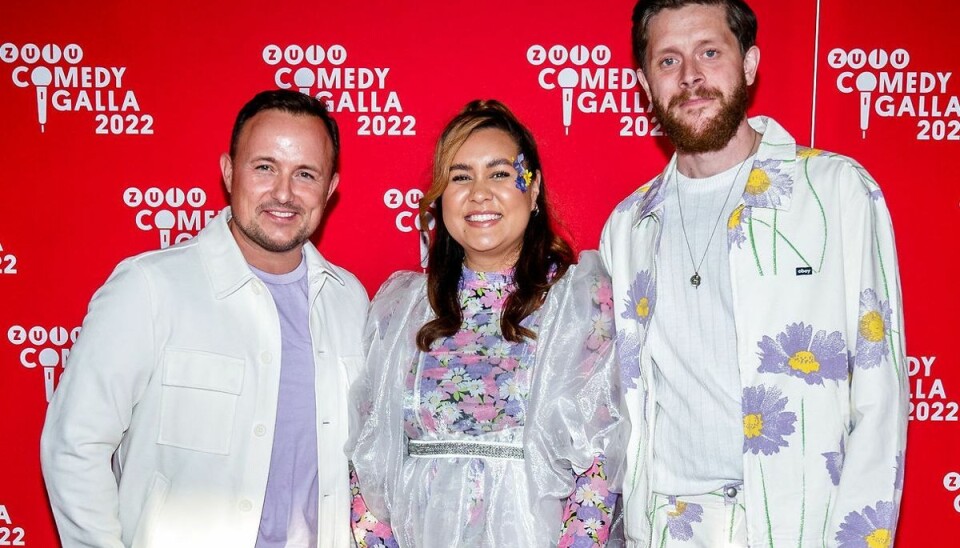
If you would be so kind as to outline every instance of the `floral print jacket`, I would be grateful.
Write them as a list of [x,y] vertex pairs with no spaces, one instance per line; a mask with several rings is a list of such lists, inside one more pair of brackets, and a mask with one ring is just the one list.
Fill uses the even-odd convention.
[[[798,146],[786,130],[768,117],[750,119],[750,125],[764,136],[738,206],[728,220],[727,229],[742,394],[744,483],[749,546],[885,547],[892,546],[901,494],[907,419],[908,394],[899,278],[892,227],[885,201],[875,181],[857,162],[843,156]],[[656,262],[667,184],[674,184],[675,156],[664,172],[620,203],[606,224],[601,241],[601,255],[613,279],[616,326],[627,411],[632,424],[624,483],[625,527],[629,546],[650,545],[650,492],[648,478],[656,397],[651,376],[651,362],[643,343],[656,303]]]

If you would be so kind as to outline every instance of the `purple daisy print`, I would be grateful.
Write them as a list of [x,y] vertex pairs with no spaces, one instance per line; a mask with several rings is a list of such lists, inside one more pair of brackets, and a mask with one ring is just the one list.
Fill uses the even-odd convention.
[[661,191],[664,185],[664,180],[662,174],[648,185],[647,195],[645,200],[639,213],[640,217],[648,215],[664,201],[665,193]]
[[628,290],[625,303],[626,309],[621,315],[624,319],[635,320],[645,327],[648,325],[656,300],[656,289],[653,277],[648,270],[640,271]]
[[620,212],[624,212],[629,210],[636,204],[641,201],[650,189],[651,185],[644,185],[636,190],[619,203],[615,208],[615,211]]
[[833,485],[838,486],[840,481],[841,474],[845,457],[845,448],[844,441],[841,439],[839,450],[838,452],[830,452],[822,453],[822,455],[826,460],[826,468],[833,484]]
[[787,325],[785,330],[777,335],[776,340],[766,335],[758,344],[760,361],[759,372],[781,373],[800,378],[811,385],[822,385],[824,379],[843,380],[848,376],[848,358],[844,341],[839,330],[829,334],[822,329],[814,334],[813,327],[802,322]]
[[675,509],[667,512],[667,527],[671,538],[675,540],[687,541],[691,539],[693,535],[692,524],[702,522],[703,506],[696,504],[682,501],[678,501],[676,497],[670,496],[667,500]]
[[888,340],[887,336],[892,315],[892,311],[887,302],[881,300],[874,289],[865,289],[860,295],[859,315],[856,348],[855,366],[864,369],[876,367],[880,365],[889,352]]
[[751,214],[751,209],[742,204],[733,211],[728,219],[727,227],[728,231],[728,250],[732,249],[735,244],[739,249],[742,244],[746,242],[746,232],[743,228]]
[[[650,191],[657,189],[662,185],[663,178],[662,175],[652,181],[640,187],[632,193],[615,207],[615,211],[620,212],[624,212],[632,209],[635,205],[643,200]],[[644,207],[643,216],[653,208],[650,206]]]
[[865,506],[861,512],[850,512],[845,518],[835,538],[838,543],[838,548],[888,548],[892,546],[895,532],[896,512],[895,506],[892,502],[878,501],[875,507]]
[[780,388],[760,386],[744,388],[742,402],[744,438],[743,451],[758,454],[770,455],[779,452],[780,448],[789,446],[785,438],[795,431],[796,414],[785,410],[788,399],[782,396]]
[[749,175],[743,195],[745,205],[770,208],[780,206],[783,198],[789,195],[792,191],[792,183],[790,177],[783,170],[782,160],[768,159],[770,160],[756,161]]
[[635,381],[639,378],[640,374],[639,356],[640,352],[640,344],[636,336],[631,335],[623,330],[619,330],[615,341],[621,372],[621,381],[623,390],[634,389],[638,387]]

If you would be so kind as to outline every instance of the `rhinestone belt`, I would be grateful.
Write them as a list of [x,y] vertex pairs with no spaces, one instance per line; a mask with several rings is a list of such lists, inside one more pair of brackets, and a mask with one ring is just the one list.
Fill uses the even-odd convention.
[[408,452],[409,456],[425,458],[442,457],[471,456],[523,460],[524,454],[521,446],[498,443],[471,441],[438,441],[408,440]]

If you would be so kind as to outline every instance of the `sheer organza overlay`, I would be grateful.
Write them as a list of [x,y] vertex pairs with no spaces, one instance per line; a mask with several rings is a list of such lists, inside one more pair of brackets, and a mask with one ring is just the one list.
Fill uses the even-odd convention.
[[[538,339],[502,349],[505,356],[512,356],[528,378],[512,390],[526,391],[522,411],[507,406],[495,411],[502,416],[495,427],[483,426],[491,421],[464,422],[454,409],[446,416],[435,402],[427,406],[416,388],[438,353],[424,357],[415,346],[416,332],[434,316],[426,298],[425,275],[407,272],[395,274],[381,288],[372,303],[364,340],[367,351],[366,372],[354,389],[353,461],[368,510],[379,520],[390,525],[399,546],[556,546],[561,532],[564,501],[576,492],[575,475],[589,470],[598,455],[606,455],[605,470],[610,485],[619,486],[627,424],[620,412],[620,378],[614,355],[609,282],[595,253],[586,253],[549,292],[543,307],[524,323],[537,331]],[[408,455],[408,439],[414,440],[484,442],[522,447],[524,459],[465,456],[424,457]],[[488,338],[482,344],[505,344]],[[411,367],[419,372],[411,383]],[[532,367],[520,366],[532,357]]]

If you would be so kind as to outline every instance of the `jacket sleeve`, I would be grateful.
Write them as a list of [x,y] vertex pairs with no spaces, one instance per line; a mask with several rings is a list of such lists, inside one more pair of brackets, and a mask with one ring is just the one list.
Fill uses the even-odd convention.
[[91,302],[78,339],[71,352],[59,385],[48,408],[41,439],[41,465],[50,501],[63,545],[71,547],[122,547],[119,514],[118,483],[111,466],[111,460],[130,424],[133,408],[148,383],[155,359],[150,292],[147,281],[136,262],[129,260],[120,264],[103,287],[97,291]]
[[847,339],[851,354],[850,418],[837,497],[831,511],[831,531],[838,542],[863,528],[864,519],[871,523],[873,528],[893,540],[901,495],[909,398],[904,339],[901,291],[891,219],[880,190],[864,169],[851,161],[842,170],[843,214],[841,224],[846,295]]

